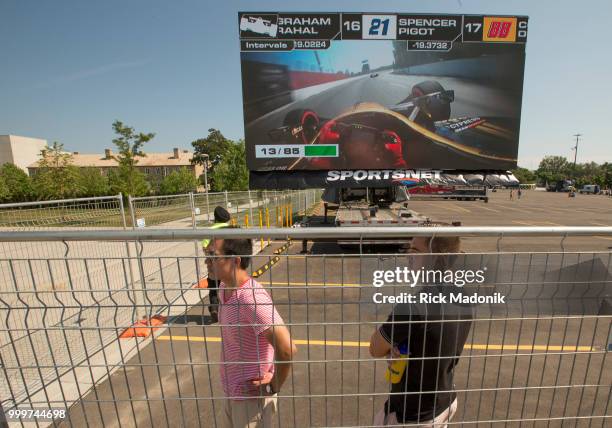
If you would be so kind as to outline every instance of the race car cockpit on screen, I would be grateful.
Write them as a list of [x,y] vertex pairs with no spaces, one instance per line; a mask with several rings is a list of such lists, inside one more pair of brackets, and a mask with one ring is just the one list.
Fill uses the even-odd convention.
[[308,161],[310,167],[323,169],[332,167],[336,164],[351,165],[359,164],[365,153],[368,157],[368,164],[372,167],[393,167],[400,168],[408,166],[404,155],[410,139],[422,137],[406,127],[405,120],[417,123],[431,131],[435,131],[435,122],[450,119],[450,105],[454,100],[454,91],[444,89],[437,81],[425,81],[413,86],[411,94],[397,104],[388,108],[376,103],[359,103],[333,119],[322,118],[315,111],[307,109],[292,110],[286,115],[283,126],[269,131],[268,135],[273,142],[312,144],[340,144],[339,159],[315,158]]

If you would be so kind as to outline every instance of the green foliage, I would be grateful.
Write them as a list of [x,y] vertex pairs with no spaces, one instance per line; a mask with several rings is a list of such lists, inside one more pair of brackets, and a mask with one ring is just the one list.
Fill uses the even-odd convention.
[[546,156],[542,160],[536,173],[538,180],[541,184],[552,183],[565,179],[572,179],[575,183],[575,187],[580,188],[585,185],[590,184],[597,184],[604,188],[608,188],[612,187],[612,163],[607,162],[602,164],[598,164],[593,162],[578,164],[574,167],[573,163],[568,162],[567,159],[560,156]]
[[11,193],[9,188],[3,176],[1,174],[0,176],[0,203],[6,202],[10,202]]
[[0,169],[0,176],[5,184],[8,188],[9,194],[6,200],[8,202],[21,202],[31,200],[34,196],[34,192],[31,178],[29,177],[27,173],[12,163],[5,163]]
[[512,171],[513,175],[518,179],[520,183],[524,184],[528,184],[535,183],[537,179],[535,172],[526,168],[518,167]]
[[580,188],[581,187],[588,184],[597,184],[604,188],[612,186],[612,163],[606,163],[599,165],[594,162],[589,162],[591,163],[577,164],[575,170],[572,171],[572,177],[575,177],[576,183],[576,187]]
[[118,136],[112,140],[118,150],[119,155],[115,157],[119,165],[116,171],[109,175],[109,181],[112,191],[116,193],[120,191],[125,195],[140,196],[148,194],[150,188],[144,175],[137,170],[136,165],[138,161],[137,157],[142,157],[146,156],[142,149],[143,145],[154,137],[155,133],[138,133],[131,127],[125,125],[120,121],[116,120],[113,124],[113,130]]
[[539,181],[543,184],[550,183],[569,178],[570,170],[571,166],[565,157],[559,156],[547,156],[542,159],[536,172]]
[[160,184],[160,194],[168,195],[171,194],[183,194],[195,191],[198,185],[198,181],[192,171],[187,168],[183,167],[176,171],[174,171],[165,177]]
[[39,167],[37,172],[33,179],[33,186],[38,199],[60,199],[76,197],[81,193],[79,175],[79,170],[72,165],[72,155],[64,151],[62,143],[54,142],[52,147],[41,150],[41,159],[38,163]]
[[84,197],[97,196],[105,196],[110,194],[110,188],[108,178],[104,176],[98,168],[91,167],[80,168],[79,175],[79,186],[81,190],[80,196]]
[[[228,139],[217,129],[212,128],[208,130],[209,134],[206,138],[196,140],[191,143],[194,148],[194,154],[192,159],[192,163],[202,165],[206,168],[207,167],[209,183],[212,189],[214,182],[213,173],[216,167],[222,160],[234,142]],[[202,177],[201,179],[202,184],[204,184]]]
[[115,194],[122,193],[123,195],[140,196],[147,196],[150,192],[150,185],[147,181],[145,175],[136,169],[131,169],[121,164],[118,168],[111,169],[108,174],[108,181],[110,188],[111,194]]
[[246,163],[245,144],[243,140],[238,141],[240,142],[230,144],[227,149],[221,160],[217,165],[212,173],[212,187],[213,191],[233,191],[248,190],[249,180],[249,172]]

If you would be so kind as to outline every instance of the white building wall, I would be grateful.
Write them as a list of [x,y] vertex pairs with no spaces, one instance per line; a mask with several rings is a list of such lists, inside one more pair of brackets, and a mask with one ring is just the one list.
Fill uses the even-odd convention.
[[39,160],[41,150],[47,146],[47,141],[42,139],[11,135],[0,135],[0,165],[9,162],[14,164],[22,169],[26,172],[28,172],[27,166]]

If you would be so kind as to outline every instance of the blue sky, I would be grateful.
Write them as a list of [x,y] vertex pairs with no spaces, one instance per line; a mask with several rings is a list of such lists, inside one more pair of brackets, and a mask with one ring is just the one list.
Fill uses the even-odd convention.
[[150,151],[164,151],[176,146],[187,148],[192,140],[206,136],[208,128],[215,127],[231,138],[243,138],[243,131],[237,14],[238,10],[303,11],[368,11],[497,14],[525,14],[530,16],[519,159],[519,165],[534,167],[543,155],[560,155],[572,157],[573,133],[584,133],[578,156],[579,161],[612,161],[612,138],[609,131],[612,111],[612,54],[610,28],[612,4],[609,0],[483,1],[458,0],[373,2],[369,0],[289,2],[285,1],[186,1],[174,2],[150,0],[87,2],[72,0],[45,2],[3,0],[0,6],[0,50],[2,57],[0,88],[0,134],[26,135],[64,143],[67,149],[84,152],[101,152],[112,144],[112,121],[119,119],[141,131],[154,132],[158,135],[146,148]]

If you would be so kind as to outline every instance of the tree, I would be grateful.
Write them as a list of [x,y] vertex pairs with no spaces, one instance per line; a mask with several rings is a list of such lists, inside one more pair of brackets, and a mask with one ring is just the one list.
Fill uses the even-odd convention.
[[73,158],[71,154],[64,151],[62,143],[54,142],[52,147],[41,150],[41,159],[38,164],[38,170],[33,179],[33,185],[36,193],[39,199],[60,199],[74,197],[80,194],[80,187],[79,172],[77,168],[72,165]]
[[551,183],[568,178],[571,166],[565,157],[559,156],[545,156],[541,161],[536,172],[539,180],[543,183]]
[[146,179],[145,175],[139,171],[134,169],[130,172],[129,168],[120,165],[118,168],[109,170],[108,177],[108,181],[111,193],[116,194],[121,193],[125,196],[129,195],[134,196],[145,196],[149,194],[150,190],[150,186]]
[[601,172],[600,181],[600,185],[608,188],[612,188],[612,163],[608,162],[607,162],[601,165]]
[[31,178],[29,177],[27,173],[12,163],[5,163],[0,169],[0,176],[9,190],[9,195],[7,201],[16,202],[21,202],[31,200],[34,196],[34,192]]
[[114,157],[119,164],[117,170],[109,172],[109,182],[113,192],[120,192],[126,195],[139,196],[148,194],[149,190],[149,186],[144,175],[136,167],[138,161],[137,157],[142,157],[146,156],[142,149],[143,145],[154,137],[155,133],[138,133],[131,127],[126,126],[122,122],[117,120],[113,124],[113,130],[118,136],[112,140],[118,150],[119,155]]
[[79,186],[81,190],[81,196],[87,197],[92,196],[105,196],[110,194],[110,188],[108,178],[104,176],[98,168],[92,167],[87,167],[85,168],[81,168],[79,172]]
[[174,194],[183,194],[195,191],[198,185],[198,179],[194,176],[193,172],[187,168],[183,167],[176,171],[172,172],[163,179],[160,185],[160,193],[165,195]]
[[10,201],[11,193],[9,188],[3,176],[1,174],[0,176],[0,203],[8,202]]
[[249,178],[249,172],[246,164],[245,145],[244,141],[240,140],[239,142],[230,144],[225,154],[212,173],[213,191],[233,191],[248,190]]
[[535,183],[537,178],[535,173],[527,168],[517,167],[516,169],[512,170],[513,175],[519,180],[519,182],[524,184],[531,183]]
[[221,161],[230,147],[234,142],[228,139],[217,129],[212,128],[208,130],[209,134],[206,138],[196,140],[191,143],[194,148],[194,154],[192,159],[192,163],[202,165],[206,168],[208,166],[209,180],[210,180],[209,185],[213,186],[214,179],[212,177],[215,168]]

